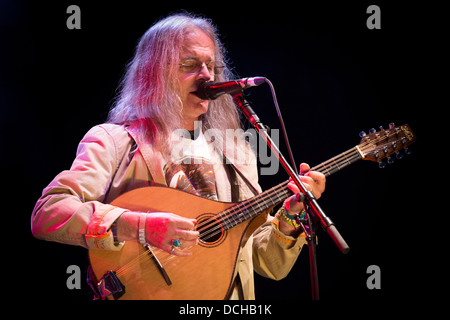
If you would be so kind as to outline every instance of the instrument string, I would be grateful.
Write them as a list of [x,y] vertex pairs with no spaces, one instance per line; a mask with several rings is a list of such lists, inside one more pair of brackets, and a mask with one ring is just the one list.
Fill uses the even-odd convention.
[[[271,206],[275,206],[285,198],[279,192],[286,188],[288,181],[282,183],[253,198],[241,202],[218,214],[214,217],[209,219],[204,222],[199,223],[197,231],[201,232],[200,239],[207,240],[216,235],[222,232],[222,225],[224,225],[227,230],[236,225],[260,213]],[[245,211],[248,211],[244,215],[240,214]],[[278,197],[274,202],[274,196]],[[255,209],[255,205],[259,207],[259,209]],[[263,208],[261,208],[261,203],[263,203]],[[270,203],[266,202],[270,199]],[[212,235],[211,232],[215,232]]]
[[[327,176],[332,174],[360,159],[371,150],[371,151],[378,146],[376,145],[385,141],[383,140],[389,139],[390,135],[386,135],[377,138],[377,141],[369,140],[364,141],[358,146],[362,154],[358,151],[357,147],[352,148],[326,161],[311,169],[312,170],[321,172]],[[197,229],[200,231],[208,230],[209,231],[203,234],[203,239],[208,239],[222,232],[222,226],[214,219],[210,219],[200,225],[204,228]],[[239,212],[248,208],[254,205],[253,203],[245,203],[248,205],[244,207],[233,207],[224,212],[225,214],[220,221],[225,221],[235,217],[234,212]],[[257,199],[265,200],[273,197],[273,193],[267,193],[264,197],[267,199],[259,198]],[[287,182],[285,182],[276,187],[286,188]],[[279,192],[278,188],[272,192]],[[252,198],[253,202],[255,202],[257,198]],[[208,234],[208,238],[204,237]]]
[[[212,218],[205,221],[206,222],[199,223],[198,232],[206,231],[201,234],[200,238],[206,240],[222,232],[221,222],[225,222],[225,225],[230,224],[226,221],[232,219],[236,222],[235,218],[236,214],[253,207],[261,202],[261,199],[265,204],[267,199],[273,200],[274,195],[278,194],[281,190],[279,189],[285,189],[289,181],[285,181],[261,194],[262,196],[258,197],[258,196],[232,207],[217,215],[219,219]],[[350,160],[357,160],[361,157],[355,147],[315,167],[311,169],[329,175],[337,171],[341,168],[351,163]],[[331,170],[327,167],[337,167],[338,169]],[[278,203],[284,200],[284,196],[282,199],[278,199]],[[264,209],[257,211],[260,212],[264,211]],[[238,219],[238,223],[243,222]],[[276,205],[277,203],[272,203],[272,205]]]

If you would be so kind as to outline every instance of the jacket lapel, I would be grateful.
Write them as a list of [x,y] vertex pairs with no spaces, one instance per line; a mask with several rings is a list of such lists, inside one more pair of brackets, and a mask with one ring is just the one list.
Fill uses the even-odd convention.
[[126,129],[130,136],[134,139],[143,158],[153,179],[153,183],[161,185],[168,186],[167,185],[163,171],[164,160],[160,152],[156,151],[148,144],[141,144],[137,134],[133,126],[127,126]]

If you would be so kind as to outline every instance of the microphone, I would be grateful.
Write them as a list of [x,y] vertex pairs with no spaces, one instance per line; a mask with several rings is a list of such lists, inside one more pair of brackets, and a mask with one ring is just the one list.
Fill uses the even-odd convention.
[[212,81],[201,83],[197,89],[195,94],[202,99],[207,100],[214,100],[220,96],[224,94],[235,94],[241,92],[246,89],[253,86],[257,86],[265,82],[266,79],[263,77],[250,77],[246,78],[224,82],[212,82]]

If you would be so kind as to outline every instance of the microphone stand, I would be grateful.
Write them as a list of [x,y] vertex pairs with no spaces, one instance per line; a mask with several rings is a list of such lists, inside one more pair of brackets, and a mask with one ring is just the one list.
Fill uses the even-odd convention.
[[312,296],[314,300],[319,300],[316,257],[316,235],[312,218],[318,222],[321,226],[329,235],[343,254],[347,254],[350,249],[345,241],[339,233],[330,218],[325,215],[312,192],[307,190],[295,172],[286,160],[276,145],[268,134],[265,126],[260,120],[248,102],[244,99],[242,91],[232,95],[234,101],[244,115],[270,147],[277,157],[281,164],[296,184],[305,197],[304,204],[308,214],[309,226],[309,232],[303,227],[307,236],[310,258],[310,266],[312,290]]

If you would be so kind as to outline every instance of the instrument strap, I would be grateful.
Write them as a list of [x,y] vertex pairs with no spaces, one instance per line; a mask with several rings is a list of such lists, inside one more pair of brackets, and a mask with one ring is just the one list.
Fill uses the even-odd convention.
[[236,184],[237,180],[236,173],[240,176],[240,177],[246,184],[255,196],[259,193],[257,190],[251,183],[237,167],[228,159],[224,153],[222,153],[223,155],[224,165],[226,170],[230,177],[231,185],[232,197],[232,201],[235,202],[239,201],[239,187],[237,183]]

